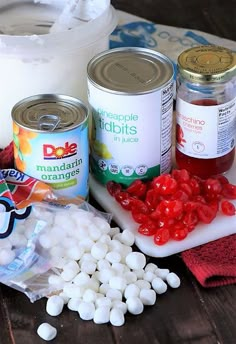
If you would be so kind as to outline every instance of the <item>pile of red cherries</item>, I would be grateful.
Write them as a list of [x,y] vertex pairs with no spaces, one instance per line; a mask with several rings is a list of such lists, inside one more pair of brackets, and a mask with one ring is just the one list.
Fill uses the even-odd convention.
[[139,225],[138,232],[146,236],[153,236],[155,245],[163,245],[171,239],[179,241],[185,239],[189,232],[193,231],[199,223],[209,224],[213,221],[218,212],[227,216],[234,216],[236,213],[236,209],[234,205],[230,200],[236,199],[236,185],[231,184],[225,176],[219,175],[204,180],[196,176],[192,175],[185,169],[179,170],[175,169],[169,174],[164,174],[154,178],[150,181],[136,180],[126,188],[116,182],[110,180],[107,184],[107,190],[125,210],[130,211],[133,218]]

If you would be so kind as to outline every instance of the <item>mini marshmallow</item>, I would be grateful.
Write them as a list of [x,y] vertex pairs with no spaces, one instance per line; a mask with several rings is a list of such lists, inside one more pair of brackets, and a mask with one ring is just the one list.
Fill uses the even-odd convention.
[[60,275],[63,280],[68,282],[75,278],[75,277],[78,273],[80,269],[78,265],[75,261],[71,261],[64,265],[63,270]]
[[97,216],[95,217],[94,218],[93,223],[98,227],[103,234],[107,234],[110,233],[110,226],[108,222],[104,219],[101,218]]
[[95,291],[91,289],[86,289],[83,295],[83,301],[88,302],[95,302],[97,296]]
[[116,289],[122,291],[124,291],[126,287],[127,284],[125,278],[124,278],[120,276],[114,276],[110,278],[109,283],[109,284],[112,289]]
[[50,227],[52,228],[44,229],[44,233],[46,229],[47,232],[46,234],[50,233],[50,236],[58,239],[54,242],[56,242],[61,246],[62,246],[62,242],[65,238],[67,234],[64,229],[57,225],[53,225],[55,226]]
[[[73,217],[71,216],[71,212],[65,209],[62,209],[53,216],[55,216],[54,221],[54,225],[61,227],[64,232],[67,232],[69,228],[74,228],[76,223],[75,222]],[[65,220],[66,218],[66,222]]]
[[98,241],[103,243],[109,245],[111,241],[111,237],[107,234],[102,234]]
[[[103,298],[104,296],[104,294],[103,294],[98,291],[96,294],[97,296],[96,300],[100,299],[98,298]],[[96,301],[95,302],[96,304]]]
[[144,269],[140,269],[132,271],[136,274],[138,280],[139,279],[143,279],[144,271],[145,273]]
[[65,291],[63,291],[59,293],[59,295],[63,300],[64,302],[64,306],[66,303],[67,305],[70,299],[64,292]]
[[15,252],[9,248],[1,248],[0,251],[0,265],[5,266],[3,265],[7,265],[13,261],[15,257]]
[[109,283],[110,278],[114,276],[115,276],[115,271],[112,270],[112,268],[108,268],[110,269],[104,269],[100,271],[99,270],[96,274],[96,276],[101,283]]
[[111,265],[106,259],[102,259],[98,261],[97,264],[97,269],[100,271],[104,269],[108,269],[112,266]]
[[170,272],[169,269],[163,269],[157,268],[156,272],[155,270],[155,274],[158,278],[159,277],[164,280],[165,280],[167,276]]
[[139,297],[142,302],[144,306],[151,306],[155,304],[156,300],[156,292],[152,289],[142,289],[140,292]]
[[106,293],[106,297],[110,298],[112,300],[120,300],[121,302],[122,298],[122,294],[121,291],[118,291],[120,290],[109,288],[111,289],[108,289]]
[[156,264],[152,263],[148,263],[145,267],[145,269],[144,267],[145,272],[150,271],[154,273],[155,273],[155,272],[158,268]]
[[65,270],[69,269],[75,271],[73,272],[79,273],[80,269],[78,264],[77,262],[73,260],[70,260],[64,265],[63,270]]
[[103,259],[105,257],[108,250],[108,245],[104,244],[100,242],[98,242],[94,244],[93,245],[91,249],[91,253],[94,258],[98,260],[101,259]]
[[107,291],[111,288],[110,287],[108,283],[102,283],[99,287],[99,292],[104,295],[106,295]]
[[88,261],[91,262],[97,263],[97,259],[92,256],[91,253],[87,252],[85,253],[84,253],[79,262],[79,264],[80,264],[85,261],[88,262]]
[[126,245],[129,246],[133,246],[133,245],[135,241],[135,237],[133,233],[129,230],[125,229],[121,234],[121,242]]
[[98,298],[95,300],[95,305],[97,308],[103,306],[107,306],[111,308],[112,304],[113,304],[110,298],[106,297],[107,296],[103,296]]
[[118,227],[111,227],[109,231],[109,234],[112,239],[116,234],[120,233],[120,228]]
[[180,279],[175,273],[172,272],[170,273],[166,276],[166,280],[168,284],[171,288],[178,288],[180,285],[181,284]]
[[61,277],[65,282],[69,282],[69,281],[73,280],[77,273],[71,269],[67,269],[63,271],[62,270],[60,277],[61,275]]
[[140,299],[141,298],[135,297],[131,297],[127,299],[126,302],[128,309],[128,311],[132,314],[137,315],[142,313],[144,309],[144,306]]
[[121,255],[122,259],[121,257],[121,262],[125,264],[126,264],[126,258],[128,255],[129,254],[132,252],[132,247],[122,244],[121,245],[118,251]]
[[99,288],[100,284],[97,278],[93,275],[92,275],[88,284],[87,287],[93,290],[97,293],[99,292]]
[[119,308],[123,313],[124,314],[128,313],[127,312],[128,307],[126,303],[122,301],[118,300],[113,300],[112,303],[112,308],[117,308],[115,309]]
[[126,263],[130,269],[135,270],[143,269],[146,263],[146,259],[145,255],[139,252],[130,252],[126,257]]
[[122,276],[124,275],[126,266],[124,264],[117,262],[113,262],[111,266],[113,270],[114,270],[116,274]]
[[92,320],[94,318],[95,312],[95,306],[93,302],[87,302],[83,301],[79,304],[78,311],[79,315],[82,320]]
[[79,286],[83,286],[89,283],[90,279],[90,277],[87,273],[82,271],[83,272],[78,273],[73,280],[73,283]]
[[76,260],[76,261],[80,259],[84,253],[84,251],[83,247],[74,246],[67,249],[66,253],[68,258],[71,259]]
[[114,239],[112,239],[109,245],[109,251],[116,251],[120,253],[121,253],[123,244],[119,241]]
[[89,212],[82,209],[78,209],[77,211],[73,212],[71,212],[71,219],[72,217],[78,227],[83,226],[89,227],[94,219],[94,216],[92,212]]
[[120,241],[118,242],[122,243],[121,237],[121,233],[118,233],[114,235],[112,239],[115,240]]
[[151,281],[156,277],[155,273],[154,273],[150,271],[145,271],[143,277],[143,279],[149,282],[153,282]]
[[66,222],[60,223],[60,225],[64,231],[65,233],[66,231],[67,235],[69,235],[74,237],[74,234],[76,223],[72,217],[70,215],[68,211],[65,211],[64,215],[65,217],[63,218],[66,218]]
[[97,225],[92,224],[94,225],[91,225],[88,229],[88,233],[90,238],[94,241],[96,241],[101,237],[102,233],[98,227],[95,226]]
[[53,340],[57,335],[57,329],[49,324],[47,323],[43,323],[38,327],[37,332],[37,333],[43,340],[48,341]]
[[125,321],[124,313],[118,308],[113,308],[112,310],[111,308],[110,315],[110,323],[114,326],[120,326],[124,325]]
[[96,271],[97,265],[95,262],[89,261],[84,261],[80,266],[82,272],[84,272],[90,275],[91,275]]
[[126,288],[124,292],[124,297],[127,299],[131,297],[138,297],[140,293],[140,289],[137,285],[133,284],[129,284]]
[[70,298],[77,297],[81,297],[81,299],[85,290],[86,289],[82,286],[80,286],[70,283],[66,284],[65,284],[63,288],[63,292],[66,293],[64,294]]
[[53,247],[50,250],[50,255],[54,257],[64,257],[65,253],[65,249],[61,246],[59,245],[57,245]]
[[46,304],[46,311],[49,315],[54,316],[58,316],[62,312],[64,305],[64,300],[58,295],[54,295],[50,297],[49,297]]
[[60,269],[63,269],[66,264],[68,263],[68,259],[67,258],[59,257],[55,257],[55,256],[51,258],[50,261],[53,267]]
[[157,277],[153,279],[152,283],[152,287],[156,292],[158,294],[162,294],[166,292],[167,290],[167,284],[159,277]]
[[82,240],[80,240],[79,245],[79,247],[83,248],[85,252],[91,252],[91,249],[94,244],[94,242],[90,237],[86,237]]
[[62,242],[63,247],[67,249],[71,248],[76,246],[76,239],[71,237],[65,237]]
[[55,239],[55,237],[52,237],[50,234],[46,233],[42,233],[39,237],[39,242],[42,247],[46,249],[50,249],[52,247],[56,244]]
[[63,287],[65,282],[64,281],[61,277],[62,276],[54,275],[50,275],[48,278],[48,282],[50,285],[54,285],[55,287],[59,288]]
[[135,286],[136,285],[141,289],[139,290],[144,289],[151,289],[151,283],[145,280],[141,279],[139,280],[138,280],[135,282]]
[[135,272],[130,271],[126,271],[124,274],[124,278],[126,279],[126,283],[129,284],[131,284],[137,281],[137,274],[136,276]]
[[68,218],[63,210],[62,208],[62,210],[54,213],[54,224],[59,226],[63,224],[65,221],[66,223],[65,218]]
[[108,323],[110,319],[110,307],[106,306],[101,306],[96,309],[94,313],[94,317],[93,319],[94,323],[99,324],[101,324]]
[[72,311],[78,311],[79,306],[82,301],[82,299],[77,297],[73,297],[75,298],[70,298],[67,305],[68,309]]
[[121,256],[119,252],[113,251],[111,251],[107,253],[105,257],[105,259],[109,261],[111,263],[119,263],[121,260]]
[[87,227],[84,227],[80,225],[80,226],[75,228],[77,229],[74,232],[74,236],[76,239],[82,241],[80,240],[84,239],[88,237],[88,232]]

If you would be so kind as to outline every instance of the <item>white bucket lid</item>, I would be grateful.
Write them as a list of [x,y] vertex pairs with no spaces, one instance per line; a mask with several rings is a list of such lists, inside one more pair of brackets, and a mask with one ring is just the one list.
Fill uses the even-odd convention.
[[[33,57],[41,58],[53,55],[68,53],[77,50],[85,49],[87,47],[97,43],[102,39],[108,37],[117,25],[117,19],[115,10],[110,4],[110,0],[104,0],[104,7],[100,6],[101,12],[96,17],[69,30],[54,33],[36,34],[31,33],[24,35],[16,35],[8,34],[7,29],[4,33],[4,24],[1,18],[7,18],[6,13],[11,11],[9,5],[14,6],[16,11],[18,6],[20,13],[29,7],[28,11],[29,21],[31,18],[31,25],[33,25],[32,20],[34,12],[47,14],[46,18],[43,18],[38,26],[43,28],[43,20],[46,23],[52,22],[48,26],[47,31],[61,12],[66,1],[64,0],[28,0],[24,1],[16,0],[3,0],[0,4],[0,56],[15,57],[20,57],[29,59]],[[25,18],[21,15],[14,14],[19,18]],[[53,18],[49,18],[50,13]]]

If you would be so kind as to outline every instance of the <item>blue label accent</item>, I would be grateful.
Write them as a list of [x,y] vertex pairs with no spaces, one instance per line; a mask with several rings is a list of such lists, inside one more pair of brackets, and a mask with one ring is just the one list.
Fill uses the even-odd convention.
[[143,21],[137,21],[135,22],[131,22],[127,24],[118,26],[112,33],[110,37],[110,48],[125,47],[135,46],[136,47],[140,47],[153,48],[158,46],[157,41],[153,38],[152,34],[156,31],[156,24]]
[[189,37],[194,40],[198,43],[202,45],[207,45],[212,44],[202,36],[198,35],[192,31],[187,31],[185,34],[186,37]]

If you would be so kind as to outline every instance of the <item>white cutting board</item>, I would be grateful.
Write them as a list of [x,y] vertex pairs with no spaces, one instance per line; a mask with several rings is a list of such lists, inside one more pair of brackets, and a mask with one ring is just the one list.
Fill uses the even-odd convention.
[[[183,241],[177,241],[171,240],[163,246],[158,246],[154,244],[153,237],[147,237],[138,233],[137,229],[139,225],[133,220],[129,212],[124,210],[116,201],[113,197],[110,196],[105,187],[96,181],[92,175],[90,175],[90,191],[95,200],[108,212],[112,214],[114,220],[122,230],[127,229],[131,231],[135,234],[135,244],[144,254],[154,257],[165,257],[209,242],[220,238],[226,236],[236,233],[236,216],[227,217],[219,214],[210,225],[205,225],[199,224]],[[236,158],[234,164],[230,171],[226,175],[230,182],[236,184]],[[236,206],[236,201],[233,202]]]

